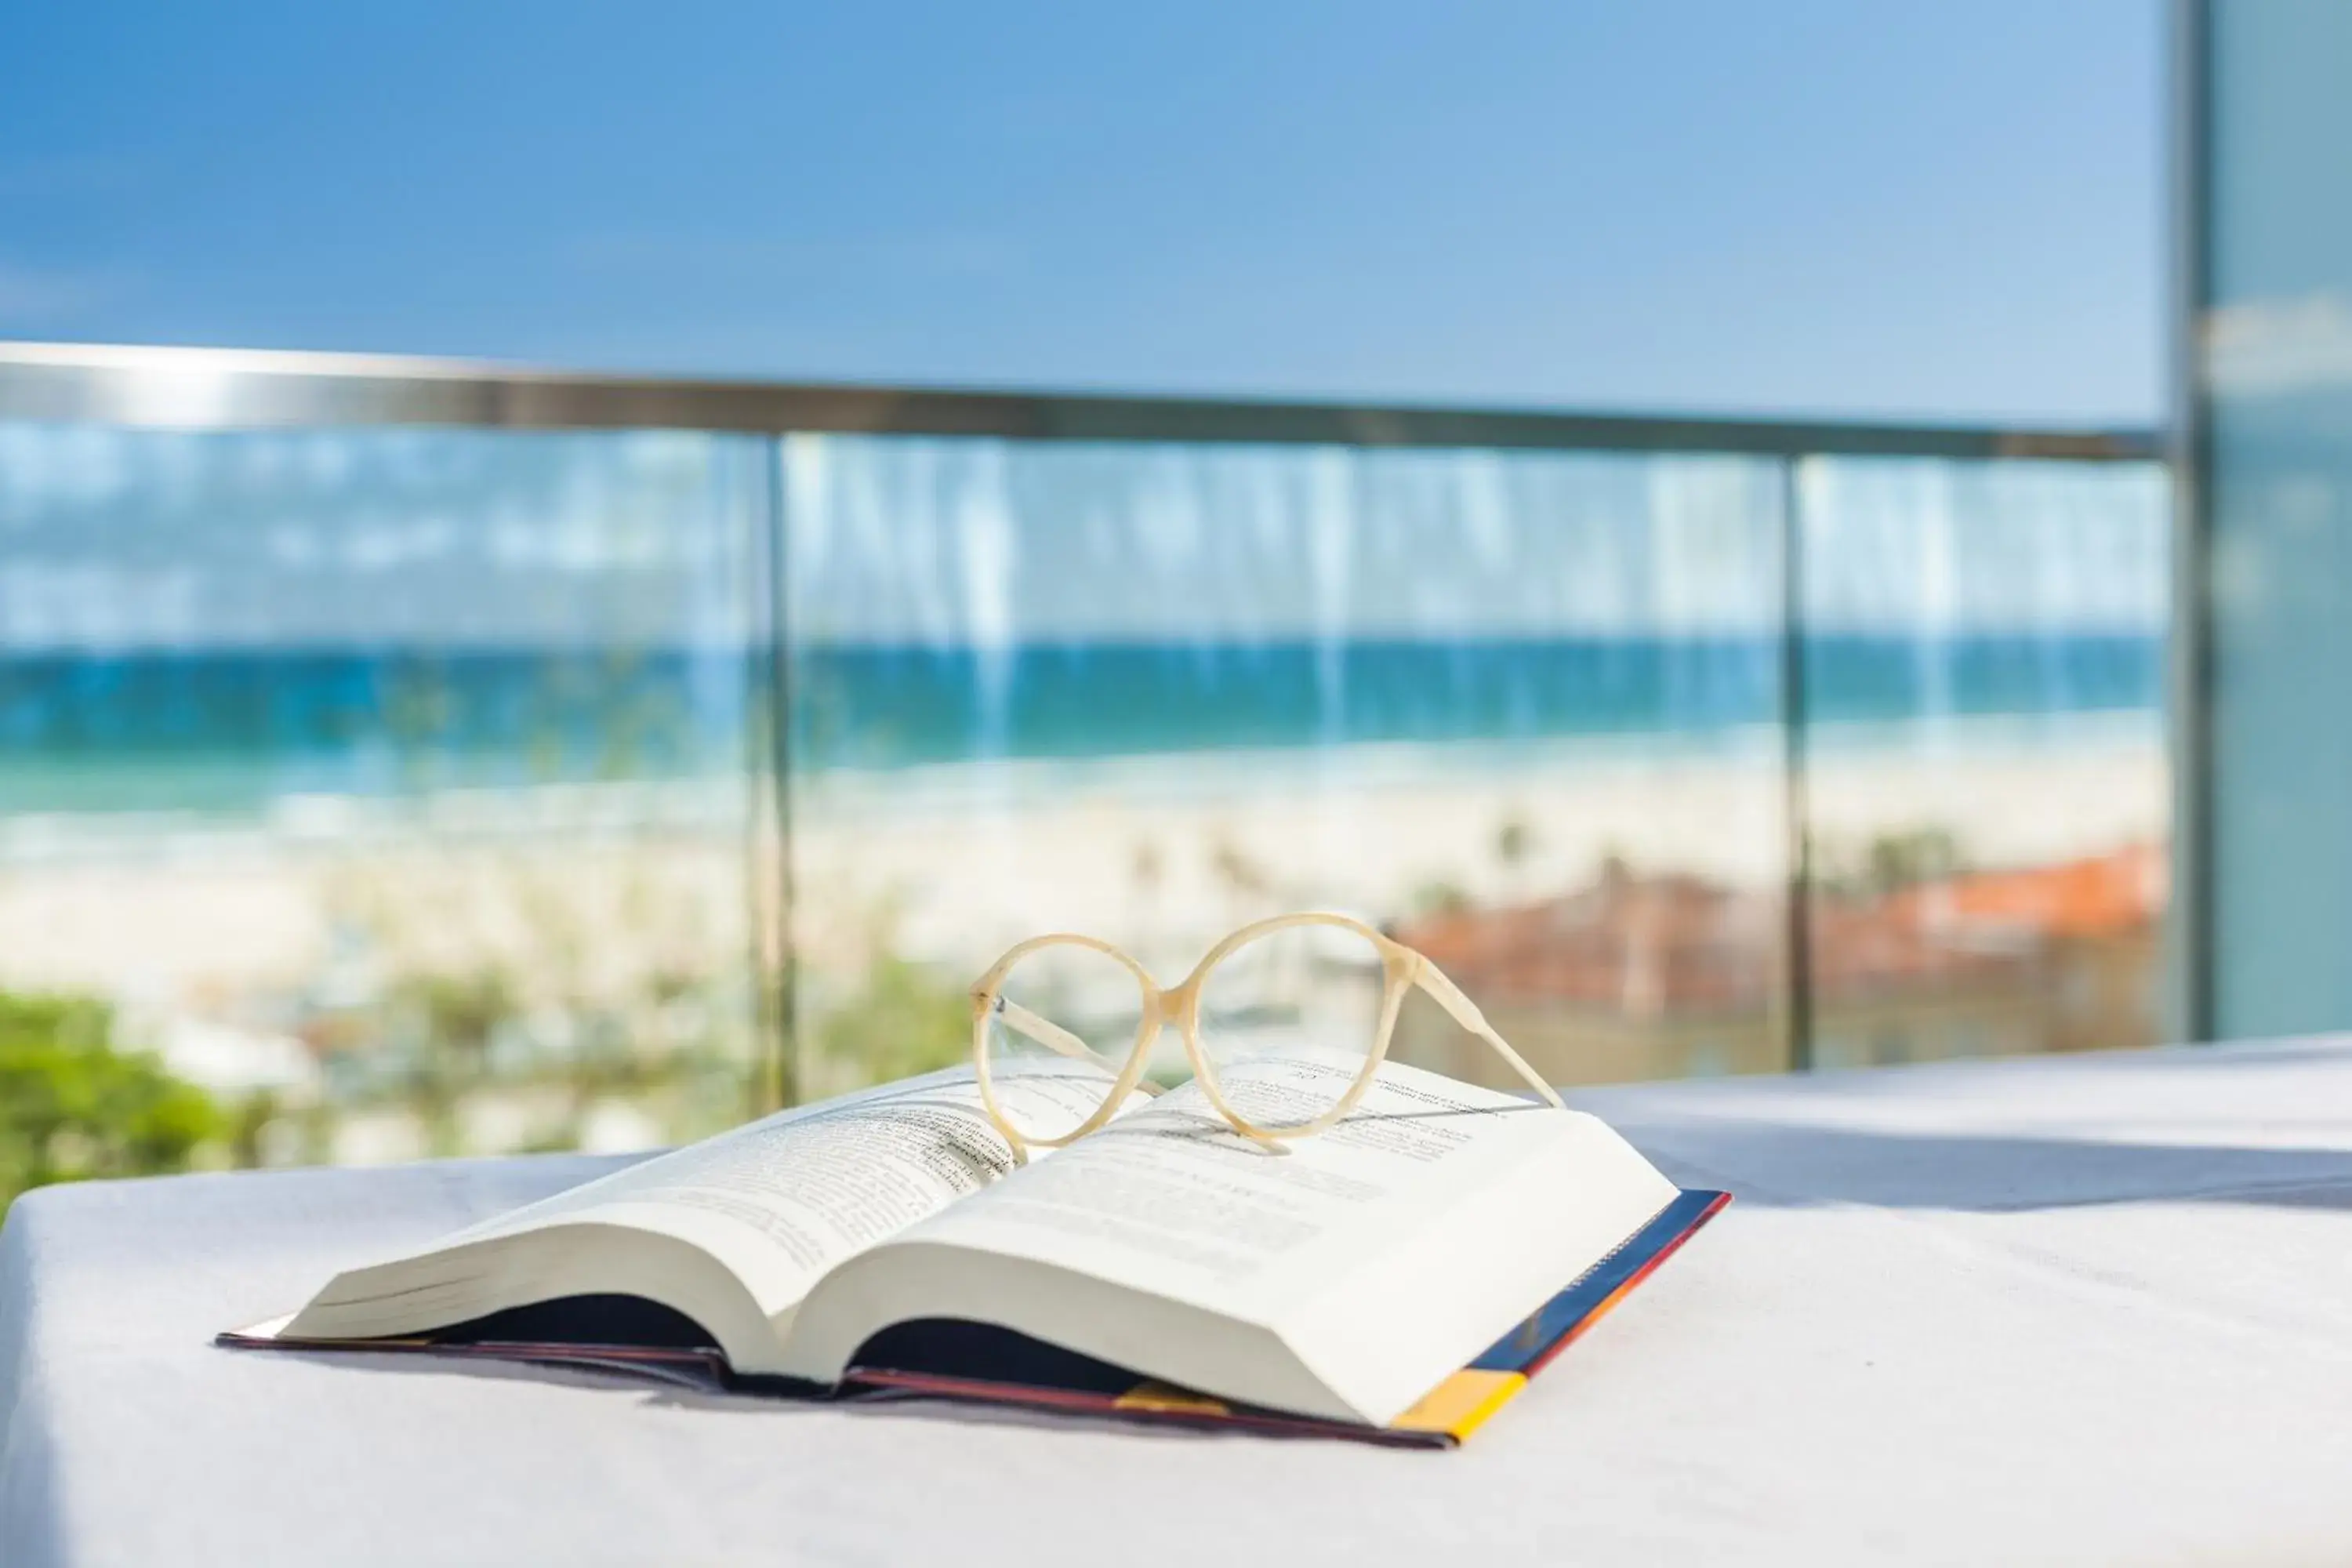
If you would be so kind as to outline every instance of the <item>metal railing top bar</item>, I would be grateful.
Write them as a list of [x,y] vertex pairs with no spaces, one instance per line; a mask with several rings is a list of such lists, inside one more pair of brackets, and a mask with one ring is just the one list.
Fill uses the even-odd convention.
[[2164,455],[2160,433],[1625,416],[1316,402],[972,391],[846,384],[682,380],[554,373],[448,360],[235,350],[0,342],[0,419],[185,429],[234,429],[415,425],[531,429],[683,429],[740,433],[835,432],[1077,440],[1708,452],[1780,456],[1833,455],[2151,461]]

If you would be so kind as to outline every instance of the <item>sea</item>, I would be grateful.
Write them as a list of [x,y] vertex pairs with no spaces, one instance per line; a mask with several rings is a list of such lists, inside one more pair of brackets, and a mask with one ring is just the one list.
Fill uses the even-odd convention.
[[1788,689],[1789,650],[1776,638],[1706,637],[1034,645],[1014,647],[832,645],[771,647],[410,648],[377,647],[0,653],[0,815],[68,816],[131,811],[247,816],[286,796],[397,797],[444,789],[719,777],[779,761],[792,773],[884,772],[978,760],[1114,758],[1418,744],[1434,749],[1583,738],[1679,746],[1787,721],[1892,734],[1948,721],[2003,715],[2060,733],[2078,715],[2160,716],[2166,676],[2163,638],[2132,632],[1912,637],[1837,633],[1802,639]]

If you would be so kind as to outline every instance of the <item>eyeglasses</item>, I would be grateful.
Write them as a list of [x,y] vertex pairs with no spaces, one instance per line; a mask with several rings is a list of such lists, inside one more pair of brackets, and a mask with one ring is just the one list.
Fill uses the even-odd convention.
[[1180,985],[1164,989],[1126,952],[1092,937],[1056,933],[1030,939],[1009,950],[971,989],[977,1081],[987,1113],[1024,1160],[1031,1148],[1058,1148],[1098,1129],[1136,1092],[1157,1093],[1165,1086],[1145,1076],[1160,1035],[1171,1024],[1180,1032],[1191,1076],[1234,1131],[1268,1148],[1326,1130],[1345,1117],[1369,1089],[1390,1047],[1406,994],[1418,985],[1458,1024],[1490,1046],[1549,1106],[1565,1109],[1557,1094],[1492,1027],[1471,1000],[1426,957],[1349,916],[1316,912],[1282,916],[1244,926],[1216,944]]

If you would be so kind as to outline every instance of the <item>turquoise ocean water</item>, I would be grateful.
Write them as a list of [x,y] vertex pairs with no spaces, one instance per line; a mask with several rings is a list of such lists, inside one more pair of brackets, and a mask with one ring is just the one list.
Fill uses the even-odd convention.
[[[769,744],[770,692],[784,692],[793,770],[887,769],[980,758],[1079,758],[1382,743],[1654,737],[1664,743],[1781,720],[1783,648],[1770,638],[1597,638],[1029,646],[1014,647],[837,646],[776,650],[330,648],[0,656],[0,812],[63,813],[157,808],[240,814],[289,793],[392,796],[432,788],[712,775],[738,772]],[[2158,710],[2164,688],[2162,640],[2130,634],[1907,638],[1848,635],[1811,638],[1802,647],[1804,712],[1816,723]]]

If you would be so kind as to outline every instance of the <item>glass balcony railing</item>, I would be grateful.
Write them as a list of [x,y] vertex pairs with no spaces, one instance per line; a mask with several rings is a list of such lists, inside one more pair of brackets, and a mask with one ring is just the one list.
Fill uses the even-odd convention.
[[[1744,456],[796,437],[785,446],[793,848],[812,1089],[944,1058],[966,1048],[962,985],[1014,940],[1049,929],[1107,934],[1172,978],[1243,921],[1305,905],[1358,910],[1431,950],[1494,1005],[1532,1061],[1567,1081],[1783,1064],[1784,762],[1780,714],[1781,483],[1772,461]],[[1628,1026],[1623,953],[1558,964],[1578,942],[1618,938],[1579,904],[1608,879],[1720,889],[1732,913],[1710,931],[1712,960],[1735,984],[1691,1037]],[[878,998],[912,972],[933,976],[925,1051]],[[1405,1054],[1451,1053],[1433,1015],[1405,1019]]]
[[366,1160],[489,1148],[652,1142],[739,1120],[763,1053],[749,884],[763,708],[765,449],[751,438],[665,432],[563,434],[403,429],[199,433],[0,424],[0,987],[102,998],[124,1037],[154,1047],[174,1072],[248,1106],[246,1158]]
[[2163,715],[2169,595],[2167,480],[2156,466],[1824,458],[1801,465],[1802,723],[1810,868],[1806,964],[1810,1060],[1822,1068],[2157,1043],[2166,993],[2159,939],[2168,900],[2170,773]]
[[[966,984],[1010,941],[1049,928],[1099,932],[1172,977],[1237,922],[1302,905],[1360,911],[1436,956],[1538,1068],[1563,1083],[2139,1044],[2155,1038],[2167,853],[2165,475],[2132,439],[563,382],[238,365],[191,391],[192,360],[65,363],[0,353],[0,1039],[95,1029],[209,1097],[206,1157],[261,1163],[562,1146],[627,1147],[692,1136],[764,1104],[942,1065],[968,1049]],[[1440,1068],[1484,1073],[1436,1016],[1407,1014],[1397,1048]]]

